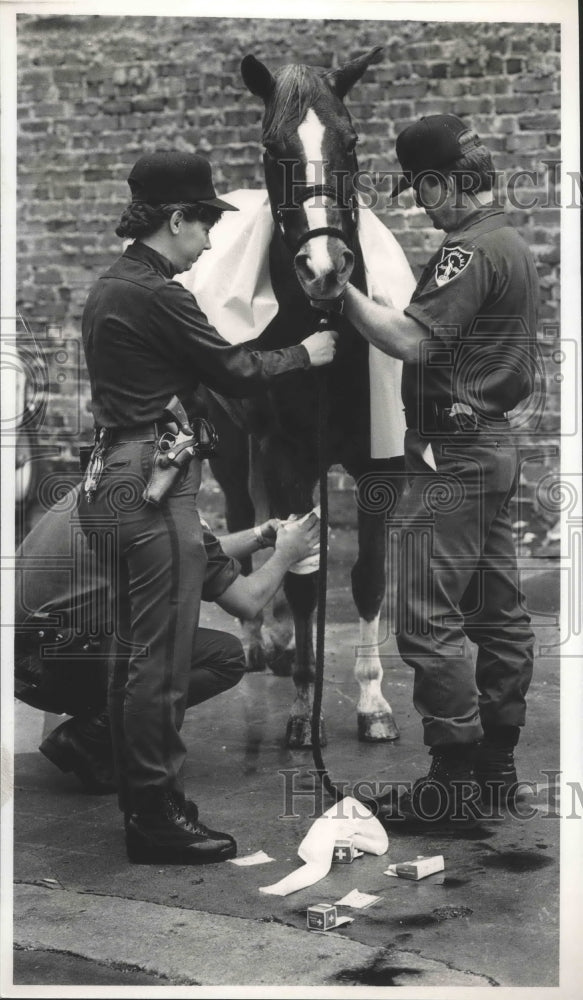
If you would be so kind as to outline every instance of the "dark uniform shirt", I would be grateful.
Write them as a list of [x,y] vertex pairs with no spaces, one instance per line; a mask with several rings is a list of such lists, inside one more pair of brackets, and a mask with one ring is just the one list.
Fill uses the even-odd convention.
[[409,304],[404,311],[431,332],[431,337],[420,345],[419,361],[403,365],[402,394],[408,418],[412,413],[421,426],[428,421],[431,404],[446,408],[456,401],[470,404],[479,414],[498,416],[512,409],[533,391],[534,351],[538,306],[538,280],[530,251],[515,229],[510,225],[502,208],[496,205],[478,209],[470,215],[459,229],[449,233],[424,270]]
[[302,345],[266,352],[255,352],[243,345],[232,346],[211,326],[192,294],[173,278],[175,271],[170,261],[143,243],[133,243],[92,288],[85,306],[82,324],[83,341],[91,385],[94,417],[97,426],[122,427],[152,422],[159,418],[170,398],[176,394],[191,415],[196,406],[196,387],[200,382],[228,396],[247,396],[257,392],[275,375],[309,367],[309,354]]
[[[93,631],[98,626],[104,629],[110,616],[109,593],[108,583],[87,543],[76,513],[76,500],[81,488],[77,487],[46,512],[24,540],[16,554],[15,623],[22,624],[34,614],[51,615],[50,624],[56,627],[73,628],[78,632]],[[216,601],[231,585],[241,572],[240,564],[224,552],[219,541],[203,522],[203,538],[207,559],[202,597],[206,601]]]

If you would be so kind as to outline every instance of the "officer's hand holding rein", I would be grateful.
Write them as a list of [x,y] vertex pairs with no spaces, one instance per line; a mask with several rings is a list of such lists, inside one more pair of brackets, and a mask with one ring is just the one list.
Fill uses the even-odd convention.
[[336,343],[338,336],[337,331],[329,330],[319,330],[305,339],[301,342],[308,352],[310,358],[310,362],[313,367],[322,366],[328,364],[334,359]]

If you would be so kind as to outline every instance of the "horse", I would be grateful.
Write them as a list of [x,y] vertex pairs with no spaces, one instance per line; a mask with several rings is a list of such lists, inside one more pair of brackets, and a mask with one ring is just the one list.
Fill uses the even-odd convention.
[[[343,99],[370,64],[380,61],[382,49],[379,45],[365,54],[327,72],[300,64],[287,65],[273,73],[251,54],[242,58],[241,77],[249,91],[264,102],[262,132],[264,174],[274,226],[269,252],[269,271],[279,311],[251,347],[274,349],[297,343],[318,326],[322,316],[311,303],[333,310],[349,280],[366,293],[365,269],[358,235],[357,134]],[[269,390],[248,400],[228,401],[207,390],[207,407],[219,433],[220,453],[210,464],[225,497],[227,526],[231,532],[254,525],[256,514],[285,518],[312,510],[318,473],[318,448],[325,448],[325,466],[341,465],[356,481],[375,473],[398,480],[399,460],[375,460],[370,457],[370,399],[368,345],[339,311],[330,317],[328,326],[339,331],[336,356],[327,373],[329,408],[325,441],[316,440],[319,372],[307,369],[280,377]],[[378,649],[380,611],[385,592],[385,516],[358,506],[358,555],[351,572],[352,590],[360,621],[360,643],[355,662],[355,674],[360,690],[357,713],[359,739],[366,742],[393,741],[400,735],[391,708],[381,689],[383,671]],[[311,744],[311,720],[314,676],[313,617],[317,601],[317,572],[304,575],[287,573],[283,589],[293,616],[296,646],[292,672],[296,693],[287,725],[287,746],[307,749]],[[270,641],[272,654],[281,652],[286,640],[264,639],[260,621],[252,626],[249,649],[250,669],[264,669]],[[250,477],[256,485],[253,501],[249,488]],[[322,720],[319,739],[326,743]]]

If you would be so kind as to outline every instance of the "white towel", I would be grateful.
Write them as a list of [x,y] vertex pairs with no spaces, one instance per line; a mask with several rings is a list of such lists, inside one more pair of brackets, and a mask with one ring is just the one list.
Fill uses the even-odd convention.
[[175,277],[195,296],[200,307],[224,339],[233,344],[243,343],[259,336],[277,314],[278,306],[270,280],[268,251],[274,226],[266,190],[237,190],[229,194],[228,199],[240,211],[226,212],[210,233],[212,249],[204,253],[192,269]]
[[[177,276],[178,280],[194,294],[201,308],[222,336],[233,345],[257,338],[277,314],[278,306],[270,280],[268,250],[274,226],[266,190],[237,190],[225,196],[240,212],[226,212],[211,232],[212,250],[204,254],[193,269]],[[370,209],[361,206],[359,213],[359,237],[364,259],[369,297],[382,304],[393,304],[402,310],[409,302],[416,283],[403,251],[395,238]],[[371,396],[371,434],[370,453],[372,458],[391,458],[402,454],[405,425],[400,390],[402,363],[371,346],[369,350],[369,365]]]
[[[359,213],[359,238],[364,260],[368,297],[382,305],[392,305],[401,310],[408,305],[415,287],[415,281],[403,251],[396,239],[371,210],[361,207]],[[402,362],[389,356],[371,345],[369,349],[369,364],[371,415],[371,457],[375,459],[396,457],[403,454],[404,448],[405,421],[401,393]]]

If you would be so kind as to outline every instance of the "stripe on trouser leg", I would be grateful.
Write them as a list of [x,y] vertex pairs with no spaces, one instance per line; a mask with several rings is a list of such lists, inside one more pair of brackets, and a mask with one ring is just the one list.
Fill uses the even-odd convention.
[[[181,559],[180,534],[169,503],[162,511],[169,539],[171,554],[171,585],[169,598],[171,611],[168,628],[163,688],[163,732],[165,737],[162,749],[164,758],[167,762],[168,777],[176,781],[179,777],[186,749],[179,735],[187,704],[188,684],[198,623],[200,600],[185,610],[182,603],[187,595],[181,594],[182,563]],[[179,616],[181,611],[187,616],[187,622],[192,623],[191,640],[186,654],[188,658],[188,667],[183,663],[184,679],[180,696],[180,709],[176,704],[177,700],[174,696],[176,672],[175,658],[176,654],[178,628],[184,626]],[[183,748],[183,759],[178,766],[173,749],[175,733]],[[193,502],[193,518],[198,516]],[[180,655],[184,657],[185,651],[181,648]],[[188,527],[194,529],[194,523]]]
[[162,691],[162,729],[163,737],[162,752],[169,778],[177,778],[179,768],[173,767],[173,755],[172,750],[173,734],[176,729],[172,703],[170,695],[173,686],[174,672],[174,662],[180,593],[180,553],[178,543],[178,534],[169,506],[162,508],[162,512],[169,538],[171,555],[170,569],[171,581],[169,598],[170,612],[166,642],[166,660],[164,668],[164,681]]

